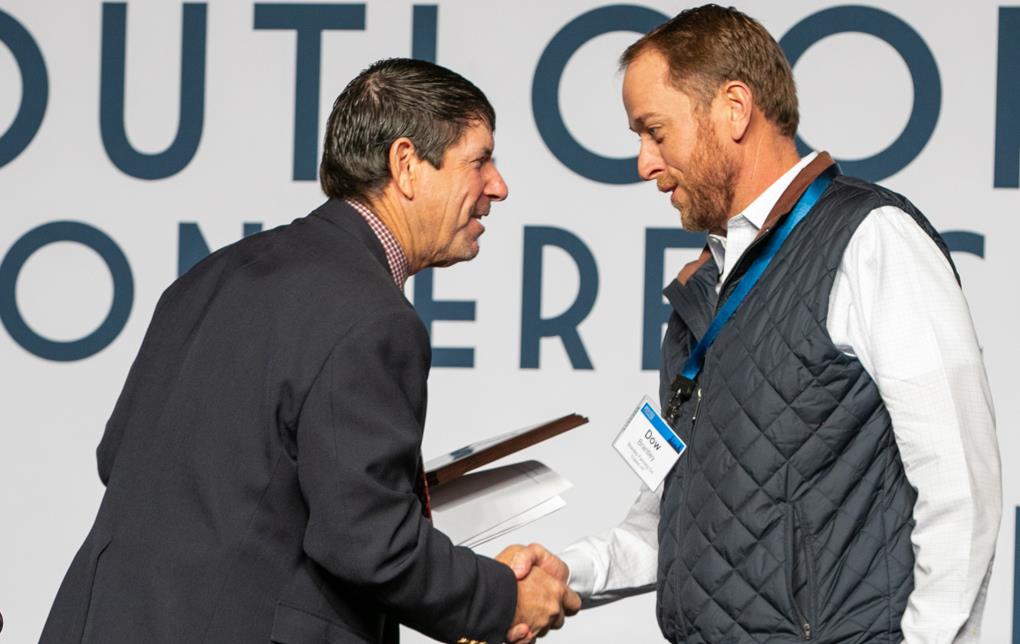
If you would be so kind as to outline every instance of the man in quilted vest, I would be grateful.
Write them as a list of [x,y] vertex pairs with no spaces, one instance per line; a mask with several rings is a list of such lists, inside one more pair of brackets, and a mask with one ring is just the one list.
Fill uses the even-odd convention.
[[[974,329],[947,247],[923,215],[904,197],[868,182],[844,176],[824,151],[800,158],[794,140],[799,118],[792,72],[779,46],[759,23],[738,11],[710,5],[684,11],[631,45],[622,56],[623,97],[631,129],[640,136],[639,174],[669,196],[686,230],[708,232],[705,250],[664,291],[673,309],[663,343],[660,399],[662,411],[687,448],[657,491],[644,489],[621,525],[573,545],[562,554],[573,587],[589,605],[656,588],[659,627],[670,642],[977,642],[1001,513],[1000,463],[990,394]],[[710,345],[694,379],[677,378],[715,317],[745,279],[754,285]],[[822,191],[759,275],[753,270],[813,185]],[[563,575],[563,564],[534,546],[533,557]]]

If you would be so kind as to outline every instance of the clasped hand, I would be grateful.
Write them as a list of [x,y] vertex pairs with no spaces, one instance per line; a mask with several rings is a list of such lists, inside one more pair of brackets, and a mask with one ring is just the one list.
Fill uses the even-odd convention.
[[566,617],[576,614],[580,608],[580,597],[566,586],[569,573],[567,565],[539,544],[532,544],[528,546],[510,546],[497,555],[496,560],[508,565],[513,571],[518,581],[518,598],[513,624],[507,634],[507,641],[513,644],[529,644],[552,629],[560,629]]

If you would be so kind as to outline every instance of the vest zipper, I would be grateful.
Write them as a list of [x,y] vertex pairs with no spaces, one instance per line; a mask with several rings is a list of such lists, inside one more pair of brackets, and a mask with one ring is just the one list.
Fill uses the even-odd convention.
[[[681,508],[686,508],[688,502],[690,485],[691,461],[693,450],[693,439],[697,420],[702,400],[702,390],[699,385],[695,391],[696,401],[691,423],[691,429],[687,439],[687,450],[683,456],[684,460],[683,466],[684,472]],[[687,619],[683,614],[684,606],[678,606],[679,615],[684,636],[689,635],[690,629],[687,624]],[[674,588],[674,596],[679,597],[675,576],[673,580]],[[676,529],[677,536],[681,534],[681,526],[677,524]]]
[[[787,540],[786,549],[788,561],[787,566],[787,582],[791,602],[796,613],[804,640],[812,640],[812,626],[797,600],[792,572],[796,563],[796,558],[799,553],[805,555],[805,562],[807,566],[807,555],[799,545],[795,543],[795,537],[797,521],[797,512],[793,504],[789,502],[787,512]],[[810,578],[808,587],[810,593]]]
[[684,486],[682,497],[682,507],[686,508],[689,496],[690,482],[689,478],[692,466],[691,461],[691,456],[693,453],[693,440],[702,399],[702,390],[699,385],[695,391],[696,400],[692,420],[690,433],[687,438],[687,450],[683,457],[685,461],[683,465],[685,473],[683,478]]
[[[801,553],[805,560],[808,584],[808,609],[812,620],[817,620],[817,609],[815,601],[817,596],[816,587],[816,582],[812,551],[810,545],[811,539],[805,535],[802,541],[801,548]],[[810,621],[805,620],[805,639],[810,640],[812,635],[812,627]]]
[[697,399],[695,404],[695,408],[692,416],[692,420],[691,439],[693,438],[694,428],[696,424],[702,401],[702,391],[700,385],[696,390],[696,394]]

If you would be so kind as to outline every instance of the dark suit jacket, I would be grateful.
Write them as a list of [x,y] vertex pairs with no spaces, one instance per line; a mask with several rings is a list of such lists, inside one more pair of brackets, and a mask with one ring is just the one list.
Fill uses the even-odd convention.
[[96,521],[60,587],[42,636],[42,642],[179,642],[388,643],[397,641],[397,621],[445,642],[464,638],[501,642],[513,618],[517,586],[508,567],[455,546],[424,517],[416,492],[431,346],[422,323],[389,274],[381,244],[359,215],[343,201],[329,201],[305,218],[243,240],[213,254],[171,285],[161,298],[97,452],[100,477],[107,487]]

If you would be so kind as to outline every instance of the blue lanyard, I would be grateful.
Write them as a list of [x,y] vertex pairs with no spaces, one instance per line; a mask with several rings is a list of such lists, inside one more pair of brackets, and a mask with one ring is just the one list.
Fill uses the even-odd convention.
[[838,172],[838,167],[834,164],[812,182],[783,222],[767,240],[762,251],[749,268],[724,304],[717,313],[705,334],[695,346],[679,375],[675,378],[671,388],[673,392],[666,416],[672,423],[679,411],[679,406],[693,394],[697,378],[704,365],[705,355],[723,328],[736,312],[794,229],[812,209]]

